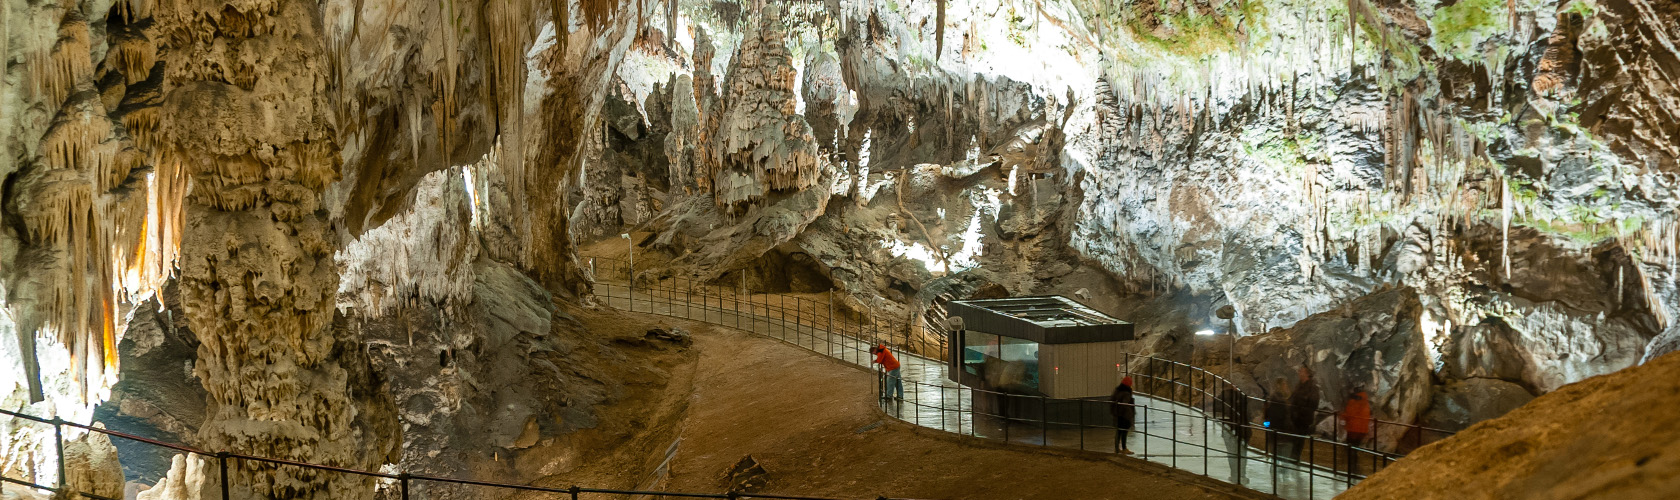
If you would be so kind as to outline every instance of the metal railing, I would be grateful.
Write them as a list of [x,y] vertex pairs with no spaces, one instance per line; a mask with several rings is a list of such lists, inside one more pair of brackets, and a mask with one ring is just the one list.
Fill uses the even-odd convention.
[[[1401,452],[1450,436],[1450,431],[1371,418],[1368,440],[1358,443],[1343,442],[1340,414],[1314,408],[1315,422],[1331,421],[1327,435],[1315,424],[1310,432],[1288,432],[1254,419],[1238,424],[1234,415],[1260,416],[1265,405],[1291,406],[1248,395],[1224,377],[1184,362],[1127,353],[1122,364],[1127,375],[1133,377],[1137,393],[1171,404],[1168,409],[1140,406],[1140,416],[1161,415],[1171,421],[1194,422],[1203,427],[1218,423],[1230,435],[1244,434],[1244,461],[1290,483],[1289,477],[1300,477],[1303,487],[1274,481],[1259,490],[1295,498],[1325,497],[1331,494],[1313,489],[1325,484],[1345,488],[1403,456]],[[945,342],[927,337],[943,337],[922,321],[896,323],[836,310],[831,294],[822,301],[796,295],[748,290],[744,285],[728,286],[680,277],[656,278],[634,274],[626,261],[603,257],[586,258],[597,283],[596,294],[620,309],[694,319],[761,333],[866,368],[871,366],[867,346],[883,344],[944,363],[950,359]],[[994,418],[999,416],[961,406],[962,397],[972,398],[977,393],[1010,401],[1037,401],[1044,406],[1073,405],[1077,408],[1108,403],[1096,400],[1062,400],[941,385],[939,390],[962,392],[953,408],[946,397],[939,402],[909,401],[915,408],[934,408],[974,417]],[[1087,430],[1106,428],[1099,422],[1037,420],[1040,431],[1071,426]],[[1175,438],[1143,432],[1144,439],[1165,438],[1186,448],[1191,444]],[[1199,450],[1204,464],[1210,453],[1205,432]],[[1176,452],[1162,462],[1181,469]],[[1300,449],[1299,457],[1291,450],[1281,459],[1275,450]],[[1200,474],[1230,482],[1234,477],[1214,477],[1203,467]],[[922,382],[904,381],[918,388],[935,387]],[[902,418],[922,425],[917,414]],[[1238,401],[1247,406],[1247,411],[1237,411]],[[1290,488],[1307,490],[1304,496]],[[1020,426],[1021,418],[1008,419]],[[1234,392],[1241,397],[1220,396]],[[1214,455],[1230,458],[1228,452]]]
[[[1226,415],[1241,414],[1228,399],[1219,396],[1233,390],[1242,395],[1248,405],[1246,414],[1260,416],[1267,405],[1282,407],[1292,411],[1300,408],[1285,401],[1276,401],[1247,395],[1226,378],[1190,364],[1151,356],[1128,355],[1125,364],[1128,373],[1141,379],[1135,388],[1138,392],[1213,412],[1222,418]],[[1373,450],[1381,450],[1395,458],[1406,452],[1453,435],[1455,431],[1369,418],[1369,429],[1366,434]],[[1319,434],[1320,422],[1330,422],[1329,433],[1320,438],[1335,438],[1347,434],[1342,424],[1343,415],[1337,412],[1313,408],[1314,419],[1308,427],[1314,429],[1313,434]]]
[[[723,493],[694,493],[593,488],[575,486],[560,488],[413,474],[368,471],[223,451],[213,452],[54,418],[48,419],[8,410],[0,410],[0,415],[31,423],[53,426],[58,473],[56,485],[37,484],[30,480],[0,475],[0,485],[12,484],[53,493],[56,498],[69,498],[73,495],[98,500],[121,500],[84,491],[71,491],[66,484],[64,429],[68,427],[177,451],[192,457],[214,461],[213,480],[222,500],[234,498],[231,492],[230,470],[244,469],[255,472],[273,471],[283,466],[381,481],[381,486],[389,488],[399,499],[424,498],[420,486],[429,483],[485,487],[497,489],[557,494],[553,498],[582,499],[620,496],[641,497],[733,499],[818,500],[839,500],[832,497],[821,497],[732,491]],[[896,500],[886,497],[859,497],[881,500]]]
[[[768,318],[800,335],[813,335],[881,345],[947,362],[950,355],[942,333],[929,326],[923,316],[903,321],[837,310],[831,293],[822,301],[796,295],[748,290],[744,285],[730,286],[679,277],[652,279],[644,273],[631,287],[631,270],[627,261],[606,257],[584,257],[597,282],[622,287],[597,289],[597,295],[625,301],[626,310],[687,317],[699,308],[718,313],[734,313],[734,318],[725,318],[724,326],[741,327],[742,315]],[[1194,401],[1202,404],[1196,407],[1211,411],[1234,412],[1229,406],[1208,395],[1233,390],[1244,394],[1250,405],[1249,415],[1258,415],[1265,405],[1294,407],[1287,402],[1249,396],[1224,377],[1187,363],[1151,356],[1126,354],[1127,372],[1147,378],[1134,388],[1140,393],[1184,403]],[[1411,450],[1452,435],[1454,431],[1371,418],[1369,436],[1375,448],[1392,454]],[[1339,413],[1314,408],[1315,422],[1332,421],[1328,438],[1343,435]],[[867,367],[867,361],[854,356],[846,360]],[[634,304],[638,293],[645,304]],[[1223,404],[1225,408],[1215,408],[1214,403]]]
[[[1131,405],[1136,415],[1125,437],[1133,456],[1194,474],[1291,499],[1329,499],[1357,482],[1362,476],[1345,472],[1350,467],[1368,474],[1384,469],[1398,456],[1333,441],[1328,442],[1310,434],[1293,434],[1249,423],[1238,423],[1162,399],[1153,402],[1141,397]],[[1029,446],[1110,453],[1120,453],[1120,426],[1113,410],[1121,405],[1102,399],[1059,399],[905,380],[903,399],[882,397],[890,392],[886,373],[877,371],[876,392],[882,411],[915,424],[978,438]],[[1303,444],[1301,458],[1286,457],[1282,447],[1297,442]]]
[[[944,357],[946,346],[940,341],[942,336],[928,329],[919,314],[898,318],[852,311],[849,307],[834,302],[832,293],[802,295],[751,291],[743,284],[728,285],[679,277],[650,278],[643,276],[632,279],[630,266],[626,261],[602,257],[585,257],[586,269],[597,281],[596,296],[607,300],[613,307],[633,312],[641,312],[692,318],[724,326],[746,328],[752,320],[765,327],[773,326],[787,330],[779,338],[863,366],[868,364],[867,345],[884,344],[897,350],[932,357]],[[822,300],[811,297],[821,294]]]

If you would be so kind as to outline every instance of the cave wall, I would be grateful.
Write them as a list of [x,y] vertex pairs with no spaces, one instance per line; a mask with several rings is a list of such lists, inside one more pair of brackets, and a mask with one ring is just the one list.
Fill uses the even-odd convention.
[[[1421,3],[1311,0],[1212,2],[833,2],[772,6],[763,12],[685,4],[663,33],[640,3],[595,1],[396,4],[356,1],[33,2],[4,1],[0,234],[1,339],[23,376],[0,380],[6,406],[88,420],[122,374],[121,338],[154,339],[165,323],[192,332],[193,379],[205,389],[207,418],[156,420],[200,444],[370,468],[386,463],[424,464],[429,452],[463,443],[427,437],[481,424],[493,430],[477,453],[529,448],[526,429],[544,441],[585,423],[600,398],[594,383],[543,366],[569,360],[552,304],[590,293],[574,243],[631,232],[649,259],[642,278],[736,279],[743,271],[797,263],[798,290],[839,289],[841,307],[915,321],[952,297],[1065,293],[1140,321],[1139,350],[1188,359],[1189,331],[1226,328],[1212,312],[1232,305],[1235,329],[1271,360],[1240,367],[1258,380],[1287,369],[1276,360],[1320,364],[1330,392],[1367,383],[1381,388],[1390,417],[1464,425],[1586,376],[1618,370],[1680,346],[1676,205],[1679,6],[1652,0]],[[357,482],[242,468],[244,492],[358,497],[372,491]],[[519,412],[458,411],[499,397],[463,388],[444,393],[411,384],[416,373],[453,368],[451,388],[482,378],[527,381]],[[1406,355],[1389,363],[1354,362],[1374,340],[1342,328],[1369,315]],[[181,461],[158,497],[211,487],[197,462]],[[136,313],[178,271],[179,319]],[[536,347],[509,358],[463,361],[462,352],[512,344]],[[6,455],[39,457],[39,432],[27,439]],[[543,384],[576,388],[558,401],[531,388]],[[520,318],[487,318],[493,308],[521,311]]]
[[[1674,165],[1666,152],[1639,143],[1672,142],[1674,122],[1649,108],[1674,96],[1670,82],[1672,46],[1659,41],[1673,38],[1673,9],[1644,2],[1526,4],[1512,12],[1491,4],[1421,5],[1408,2],[1270,2],[1265,7],[1303,14],[1280,18],[1232,4],[1081,6],[1086,13],[1109,12],[1115,16],[1085,18],[1092,29],[1128,33],[1151,49],[1146,55],[1120,46],[1107,53],[1130,61],[1110,68],[1100,85],[1095,128],[1071,143],[1092,157],[1072,246],[1127,281],[1167,290],[1196,313],[1188,321],[1225,331],[1207,303],[1235,305],[1237,332],[1313,352],[1343,348],[1339,340],[1307,338],[1322,325],[1313,315],[1361,305],[1393,286],[1413,287],[1422,301],[1415,312],[1430,377],[1418,378],[1434,388],[1408,396],[1406,419],[1424,415],[1414,407],[1435,398],[1433,421],[1455,429],[1573,381],[1635,365],[1672,337],[1671,265],[1658,256],[1671,254]],[[1212,26],[1186,23],[1190,9],[1213,14]],[[1326,385],[1326,409],[1338,407],[1342,395]],[[1337,369],[1347,384],[1381,385]],[[1402,375],[1407,365],[1389,365],[1389,376]],[[1283,372],[1254,363],[1256,372]],[[1464,404],[1467,393],[1488,396]]]
[[[369,355],[358,321],[371,322],[412,309],[462,310],[481,294],[496,298],[550,290],[572,298],[588,291],[568,235],[567,185],[581,168],[581,145],[606,96],[601,90],[646,13],[622,17],[620,2],[421,4],[351,2],[19,2],[0,3],[0,50],[6,61],[0,104],[4,144],[0,284],[8,368],[3,388],[6,407],[88,423],[120,378],[122,359],[135,360],[130,376],[199,385],[205,392],[152,389],[141,381],[121,387],[98,419],[191,445],[364,469],[399,461],[404,432],[387,380],[395,373]],[[373,494],[369,480],[247,465],[236,469],[234,490],[242,497],[301,496],[356,498]],[[7,422],[6,471],[52,483],[43,433]],[[148,468],[146,481],[172,467],[152,498],[190,498],[217,486],[197,458]],[[121,479],[110,445],[73,432],[78,458]],[[185,375],[157,363],[158,344],[187,359]],[[521,286],[478,286],[479,266]],[[407,216],[417,203],[452,204],[456,211]],[[87,475],[70,478],[98,494],[120,495]],[[174,280],[172,306],[154,300],[172,273]],[[160,331],[191,331],[191,341],[159,341]],[[407,255],[422,246],[435,251],[426,258]],[[552,308],[541,293],[538,309]]]
[[[954,2],[945,7],[838,2],[824,7],[824,17],[789,14],[787,46],[804,52],[799,93],[820,154],[836,163],[835,200],[783,246],[715,247],[717,221],[676,193],[684,146],[668,150],[672,190],[651,196],[626,183],[611,187],[613,201],[664,197],[650,224],[622,222],[658,233],[637,250],[668,256],[648,262],[651,275],[688,274],[708,279],[775,262],[787,247],[814,258],[851,308],[901,312],[936,309],[938,301],[979,293],[1066,293],[1142,320],[1143,351],[1184,358],[1190,332],[1205,328],[1267,338],[1310,352],[1341,349],[1341,337],[1304,334],[1307,318],[1350,307],[1371,314],[1400,287],[1414,291],[1418,306],[1406,309],[1422,347],[1399,418],[1461,426],[1573,381],[1630,366],[1673,345],[1675,214],[1672,105],[1674,11],[1660,2],[1528,2],[1509,9],[1487,2],[1439,3],[1283,0],[1262,2],[1052,2],[1026,7]],[[696,40],[692,78],[673,76],[667,89],[692,81],[698,103],[710,98],[711,43]],[[648,127],[658,130],[687,95],[645,106]],[[683,130],[714,131],[701,104],[698,120],[672,119],[667,144]],[[1033,50],[1031,64],[998,64],[1017,50]],[[953,266],[950,259],[973,244],[975,265]],[[1368,384],[1336,366],[1337,387]],[[1077,62],[1073,71],[1050,71],[1063,55]],[[1213,317],[1226,304],[1236,313],[1234,323]],[[1470,394],[1491,394],[1486,403],[1463,403]],[[663,74],[655,64],[622,69]]]

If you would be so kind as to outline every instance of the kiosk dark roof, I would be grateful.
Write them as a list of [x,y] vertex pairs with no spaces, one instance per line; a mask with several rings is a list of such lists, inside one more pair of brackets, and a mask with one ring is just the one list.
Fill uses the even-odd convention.
[[962,317],[965,328],[1030,340],[1045,344],[1056,344],[1102,342],[1132,340],[1134,336],[1134,325],[1109,316],[1063,296],[1037,296],[1031,297],[951,301],[947,309],[953,316]]

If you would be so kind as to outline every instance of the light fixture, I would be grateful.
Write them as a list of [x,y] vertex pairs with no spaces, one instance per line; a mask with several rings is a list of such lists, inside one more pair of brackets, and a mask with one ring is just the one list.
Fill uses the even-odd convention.
[[1200,336],[1210,336],[1215,335],[1214,331],[1210,329],[1206,329],[1195,332],[1195,335]]

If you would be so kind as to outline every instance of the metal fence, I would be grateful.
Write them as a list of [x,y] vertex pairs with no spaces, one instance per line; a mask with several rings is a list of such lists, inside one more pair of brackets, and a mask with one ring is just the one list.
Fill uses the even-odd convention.
[[[1138,392],[1208,411],[1222,418],[1227,415],[1238,414],[1234,401],[1219,396],[1235,390],[1248,405],[1246,413],[1252,416],[1262,416],[1264,408],[1269,405],[1295,410],[1300,408],[1286,402],[1248,396],[1225,377],[1186,363],[1150,356],[1128,355],[1125,364],[1128,373],[1140,378],[1136,383]],[[1422,446],[1451,436],[1455,432],[1414,424],[1407,424],[1371,418],[1365,444],[1369,449],[1386,453],[1396,457]],[[1342,414],[1313,407],[1313,422],[1310,426],[1321,440],[1330,441],[1346,436]],[[1324,429],[1321,423],[1329,423],[1329,429]]]
[[[899,380],[904,386],[902,398],[890,398],[889,375],[877,370],[876,395],[884,412],[915,424],[979,438],[1024,445],[1119,454],[1121,425],[1115,410],[1128,405],[1135,414],[1126,436],[1131,452],[1140,458],[1203,476],[1291,499],[1329,499],[1369,474],[1384,469],[1400,456],[1308,434],[1295,434],[1228,417],[1233,413],[1203,410],[1180,401],[1205,398],[1211,408],[1234,407],[1202,387],[1154,377],[1146,373],[1128,372],[1141,385],[1157,383],[1188,395],[1181,399],[1156,398],[1140,391],[1136,404],[1117,404],[1105,399],[1062,399],[984,390],[963,386]],[[1301,450],[1299,457],[1287,451],[1293,446]]]
[[[1226,378],[1186,363],[1151,356],[1126,354],[1122,369],[1133,378],[1136,392],[1168,404],[1164,407],[1138,406],[1139,421],[1162,418],[1178,427],[1191,425],[1223,432],[1200,432],[1195,443],[1166,434],[1139,431],[1146,447],[1152,437],[1173,443],[1173,453],[1145,454],[1146,458],[1234,484],[1233,470],[1246,470],[1244,485],[1290,498],[1326,498],[1386,466],[1410,450],[1452,435],[1450,431],[1371,418],[1368,439],[1349,444],[1338,413],[1314,408],[1315,422],[1329,422],[1329,427],[1314,425],[1311,432],[1294,433],[1275,428],[1256,418],[1239,423],[1234,415],[1262,416],[1267,405],[1289,407],[1289,403],[1248,396]],[[863,367],[871,367],[868,346],[882,344],[944,363],[950,358],[942,334],[920,321],[894,322],[837,310],[831,294],[821,300],[796,295],[748,290],[743,284],[731,286],[679,277],[636,275],[627,261],[596,256],[586,261],[597,282],[596,294],[615,308],[687,318],[761,333]],[[1057,399],[980,390],[951,384],[930,384],[907,380],[909,398],[903,403],[918,411],[898,417],[925,427],[924,408],[943,419],[967,418],[966,423],[943,429],[977,437],[1010,440],[1011,429],[1037,426],[1043,438],[1039,445],[1093,450],[1084,439],[1089,432],[1115,433],[1115,424],[1103,422],[1094,412],[1110,407],[1102,400]],[[1060,413],[1071,417],[1004,415],[967,405],[977,394],[983,399],[1044,408],[1061,407]],[[975,420],[998,419],[1011,423],[990,434],[976,434]],[[1212,473],[1205,463],[1211,458],[1238,461],[1226,466],[1224,475]],[[1051,444],[1050,431],[1067,434],[1077,435],[1062,444]],[[1185,449],[1197,454],[1183,461]],[[937,401],[921,397],[938,393]],[[1209,435],[1221,440],[1210,446]]]
[[[839,500],[831,497],[823,497],[737,492],[713,493],[692,493],[575,487],[559,488],[412,474],[367,471],[230,452],[213,452],[57,419],[47,419],[7,410],[0,410],[0,415],[36,425],[47,425],[53,428],[58,478],[55,485],[37,484],[31,479],[0,475],[0,491],[6,483],[53,493],[55,498],[87,498],[101,500],[121,500],[84,491],[72,491],[65,483],[67,463],[64,448],[66,427],[177,451],[190,457],[211,462],[213,486],[222,500],[248,497],[234,494],[238,484],[230,479],[230,471],[245,471],[259,474],[271,473],[281,467],[293,467],[342,478],[357,478],[380,483],[382,497],[403,499],[426,498],[424,486],[428,484],[484,487],[509,492],[532,492],[544,494],[538,497],[563,499],[639,498],[775,499],[786,500]],[[856,497],[892,500],[887,497]]]

